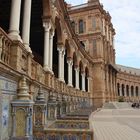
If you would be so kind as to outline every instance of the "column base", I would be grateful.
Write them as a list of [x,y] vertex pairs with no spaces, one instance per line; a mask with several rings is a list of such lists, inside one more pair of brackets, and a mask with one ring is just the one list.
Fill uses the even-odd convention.
[[85,90],[81,90],[84,92],[85,92]]
[[12,40],[17,40],[21,42],[22,44],[23,42],[19,34],[12,32],[8,34],[9,38]]
[[80,90],[81,89],[76,87],[75,86],[76,90]]
[[65,83],[65,80],[61,78],[58,78],[58,80],[64,83]]
[[71,84],[69,84],[66,86],[73,87],[73,85]]
[[29,48],[29,44],[25,43],[24,42],[25,49],[30,53],[32,53],[32,51],[30,47]]
[[47,66],[45,66],[43,67],[44,71],[49,72],[51,71],[49,67]]

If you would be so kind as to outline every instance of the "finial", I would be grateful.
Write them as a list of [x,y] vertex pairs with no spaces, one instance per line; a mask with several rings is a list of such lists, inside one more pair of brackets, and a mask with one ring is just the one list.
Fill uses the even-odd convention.
[[25,76],[22,76],[22,79],[20,81],[19,90],[17,96],[18,99],[21,100],[30,100],[30,96],[28,90],[27,84]]

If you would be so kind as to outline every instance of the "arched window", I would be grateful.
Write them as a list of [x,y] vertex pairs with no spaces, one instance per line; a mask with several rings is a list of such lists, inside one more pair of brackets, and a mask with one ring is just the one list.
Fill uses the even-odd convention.
[[122,96],[124,96],[125,95],[124,90],[124,84],[122,84]]
[[72,21],[71,24],[74,31],[75,31],[75,23],[76,22]]
[[79,33],[83,33],[84,31],[84,21],[83,20],[79,20]]
[[127,96],[129,96],[129,86],[127,84],[126,88]]
[[117,85],[118,96],[120,96],[120,89],[119,91],[120,87],[120,84],[118,82]]
[[134,88],[135,87],[131,86],[131,96],[134,96]]
[[89,75],[89,71],[87,67],[86,66],[85,73],[85,89],[87,93],[89,90],[89,79],[88,81]]
[[139,93],[138,89],[138,86],[136,86],[136,96],[138,96],[138,91]]

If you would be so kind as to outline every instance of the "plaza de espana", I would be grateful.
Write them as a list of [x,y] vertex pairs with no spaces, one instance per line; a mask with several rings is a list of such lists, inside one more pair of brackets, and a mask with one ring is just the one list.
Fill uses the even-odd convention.
[[88,0],[87,3],[75,6],[70,5],[63,0],[0,0],[0,140],[74,140],[93,140],[93,133],[90,129],[90,125],[88,119],[90,113],[98,108],[102,107],[105,102],[120,101],[118,100],[137,102],[140,100],[140,70],[138,69],[115,64],[115,48],[114,44],[115,30],[111,21],[111,16],[104,8],[99,0]]

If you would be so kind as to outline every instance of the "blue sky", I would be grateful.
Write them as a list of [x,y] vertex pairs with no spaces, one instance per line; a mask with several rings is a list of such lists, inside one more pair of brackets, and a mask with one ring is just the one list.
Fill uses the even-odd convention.
[[[133,67],[140,68],[140,0],[100,0],[100,2],[104,5],[104,9],[108,11],[112,17],[112,22],[114,27],[116,31],[115,40],[116,58],[116,63],[119,64],[128,66]],[[73,5],[81,4],[87,2],[87,0],[66,0],[67,2],[72,4]]]

